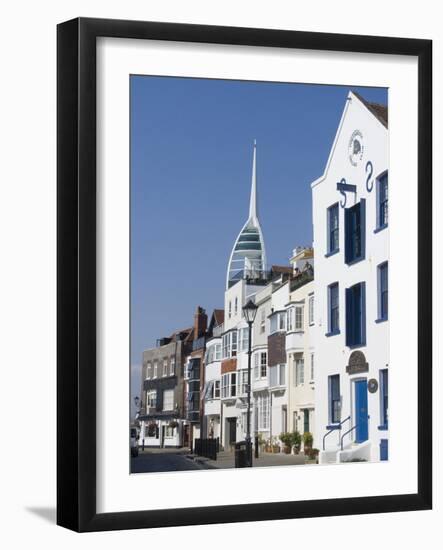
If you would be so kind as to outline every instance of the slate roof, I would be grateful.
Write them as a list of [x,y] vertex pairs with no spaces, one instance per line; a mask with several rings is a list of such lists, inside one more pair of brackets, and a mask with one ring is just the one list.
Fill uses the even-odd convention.
[[387,106],[374,102],[370,102],[365,99],[359,94],[355,91],[351,92],[358,98],[377,119],[388,129],[388,110]]

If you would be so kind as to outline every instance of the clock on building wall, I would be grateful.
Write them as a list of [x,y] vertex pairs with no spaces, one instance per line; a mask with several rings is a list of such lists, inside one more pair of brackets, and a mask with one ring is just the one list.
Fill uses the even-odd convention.
[[350,163],[355,167],[360,162],[363,157],[364,148],[363,141],[363,135],[359,130],[355,130],[352,134],[349,141],[348,150]]

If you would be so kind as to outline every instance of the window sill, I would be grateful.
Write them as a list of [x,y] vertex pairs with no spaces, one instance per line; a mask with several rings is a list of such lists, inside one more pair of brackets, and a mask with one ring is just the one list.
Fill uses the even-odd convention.
[[378,430],[382,431],[386,431],[388,430],[388,426],[385,424],[383,425],[378,426]]
[[345,263],[349,266],[351,266],[360,262],[361,261],[365,260],[365,256],[364,255],[357,258],[353,259],[349,261],[346,261],[345,259]]
[[376,234],[382,231],[388,227],[388,224],[383,224],[385,225],[382,225],[378,227],[374,230],[374,234]]
[[340,423],[335,424],[335,423],[326,426],[326,430],[330,431],[333,430],[340,430]]
[[377,324],[382,323],[388,321],[388,320],[387,316],[386,318],[380,318],[375,320],[376,325]]
[[326,337],[330,337],[335,336],[340,334],[340,330],[336,330],[336,331],[326,333],[325,335]]
[[347,343],[347,347],[350,349],[356,349],[367,346],[366,345],[366,342],[361,342],[363,343],[359,343],[348,345]]
[[339,248],[335,250],[329,252],[324,255],[325,258],[328,258],[335,255],[336,254],[340,252],[340,249]]

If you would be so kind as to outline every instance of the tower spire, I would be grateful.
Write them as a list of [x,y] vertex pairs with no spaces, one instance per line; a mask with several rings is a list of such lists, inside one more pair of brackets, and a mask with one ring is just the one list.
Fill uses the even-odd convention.
[[252,175],[251,188],[250,202],[249,213],[249,220],[253,221],[257,220],[257,197],[256,174],[256,141],[254,138],[253,155]]

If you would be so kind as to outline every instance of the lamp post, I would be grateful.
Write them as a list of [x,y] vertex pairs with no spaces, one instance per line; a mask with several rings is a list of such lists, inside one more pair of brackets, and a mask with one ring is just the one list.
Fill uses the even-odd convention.
[[252,326],[254,322],[258,308],[252,300],[250,299],[243,308],[244,317],[248,325],[248,371],[247,394],[247,431],[246,436],[247,458],[247,466],[252,468],[252,452],[251,437],[250,420],[251,412],[250,408],[251,394],[251,366],[252,344]]

